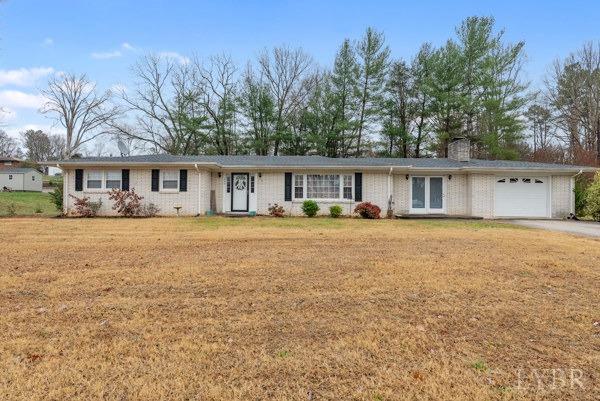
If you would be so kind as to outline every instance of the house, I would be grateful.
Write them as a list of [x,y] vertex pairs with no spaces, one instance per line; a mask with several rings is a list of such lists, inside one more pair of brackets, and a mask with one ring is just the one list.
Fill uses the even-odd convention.
[[0,154],[0,170],[4,169],[21,167],[22,161],[22,160],[13,157],[7,156],[1,156]]
[[37,170],[30,168],[2,168],[0,171],[0,190],[6,188],[13,191],[33,191],[42,192],[42,174]]
[[331,158],[319,156],[183,156],[161,155],[78,158],[56,163],[64,172],[64,210],[73,209],[74,201],[69,195],[103,201],[100,214],[114,214],[107,192],[112,188],[134,189],[144,198],[143,202],[156,204],[162,215],[175,215],[180,207],[181,215],[201,215],[211,211],[215,213],[248,213],[267,214],[270,206],[277,204],[293,215],[301,215],[301,203],[308,198],[318,201],[322,213],[328,213],[329,206],[336,204],[342,206],[346,214],[351,214],[356,204],[367,201],[377,204],[385,212],[391,208],[395,214],[441,214],[493,218],[516,217],[541,218],[563,218],[574,211],[574,176],[595,169],[587,167],[514,161],[471,160],[469,140],[461,139],[449,144],[449,158]]

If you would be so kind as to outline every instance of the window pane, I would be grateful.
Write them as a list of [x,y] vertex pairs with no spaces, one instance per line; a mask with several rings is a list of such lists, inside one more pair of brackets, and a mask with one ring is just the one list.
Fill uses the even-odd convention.
[[429,185],[430,193],[430,203],[429,208],[442,209],[443,205],[443,179],[440,177],[431,177]]
[[172,171],[164,170],[166,171],[161,171],[162,177],[162,183],[163,189],[178,189],[178,179],[179,181],[178,171]]
[[352,188],[350,187],[344,187],[343,191],[344,193],[344,199],[352,199]]
[[343,186],[344,184],[343,191],[343,198],[346,199],[352,199],[352,175],[344,175],[343,178]]
[[304,175],[299,174],[301,175],[295,175],[294,178],[294,197],[297,198],[303,198],[304,193],[303,189],[304,183]]
[[330,175],[307,175],[307,198],[326,199],[338,199],[340,196],[340,175],[328,174]]
[[101,189],[102,187],[102,183],[103,173],[100,171],[90,171],[88,172],[87,173],[87,188],[92,189]]
[[106,187],[107,189],[111,189],[115,188],[120,189],[121,187],[121,181],[119,180],[107,180],[106,183]]
[[412,208],[425,208],[425,177],[412,177]]

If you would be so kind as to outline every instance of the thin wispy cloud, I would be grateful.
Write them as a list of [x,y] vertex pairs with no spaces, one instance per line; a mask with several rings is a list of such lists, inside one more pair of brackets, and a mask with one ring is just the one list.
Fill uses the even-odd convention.
[[157,54],[161,57],[171,59],[181,64],[189,64],[191,60],[189,58],[182,55],[176,52],[168,51],[164,51]]
[[35,85],[38,80],[52,74],[55,70],[51,67],[37,67],[33,68],[23,68],[11,70],[0,70],[0,87],[9,85],[26,87]]
[[54,45],[54,41],[53,38],[47,37],[42,42],[42,46],[46,47],[50,47]]
[[100,59],[100,60],[117,58],[122,56],[122,55],[121,51],[116,50],[118,51],[104,52],[97,52],[91,53],[91,57],[95,59]]
[[125,52],[133,52],[138,50],[134,46],[127,42],[123,42],[119,49],[113,51],[101,52],[95,52],[91,53],[91,58],[102,60],[118,58],[123,56]]

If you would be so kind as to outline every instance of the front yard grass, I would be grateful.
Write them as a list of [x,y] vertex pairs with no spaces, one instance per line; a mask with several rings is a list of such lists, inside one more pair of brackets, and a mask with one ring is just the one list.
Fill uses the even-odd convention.
[[[450,399],[599,399],[600,315],[600,240],[516,227],[500,222],[332,219],[282,218],[212,218],[101,219],[4,219],[0,221],[0,347],[0,398],[14,400],[61,399],[344,400]],[[552,371],[566,374],[566,385],[557,380],[551,387]],[[573,368],[582,385],[568,381]]]
[[36,215],[43,216],[55,216],[59,214],[55,207],[51,202],[50,194],[41,192],[0,192],[0,216],[6,216],[10,214],[9,209],[14,204],[14,209],[17,216],[32,216]]

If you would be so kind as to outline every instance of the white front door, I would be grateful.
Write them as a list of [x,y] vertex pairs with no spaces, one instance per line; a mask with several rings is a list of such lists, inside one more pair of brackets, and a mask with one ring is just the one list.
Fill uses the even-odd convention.
[[410,213],[421,214],[441,214],[445,213],[445,183],[443,177],[417,176],[411,176],[410,193]]
[[249,173],[232,173],[232,184],[231,207],[231,212],[247,212],[248,208],[249,188]]

